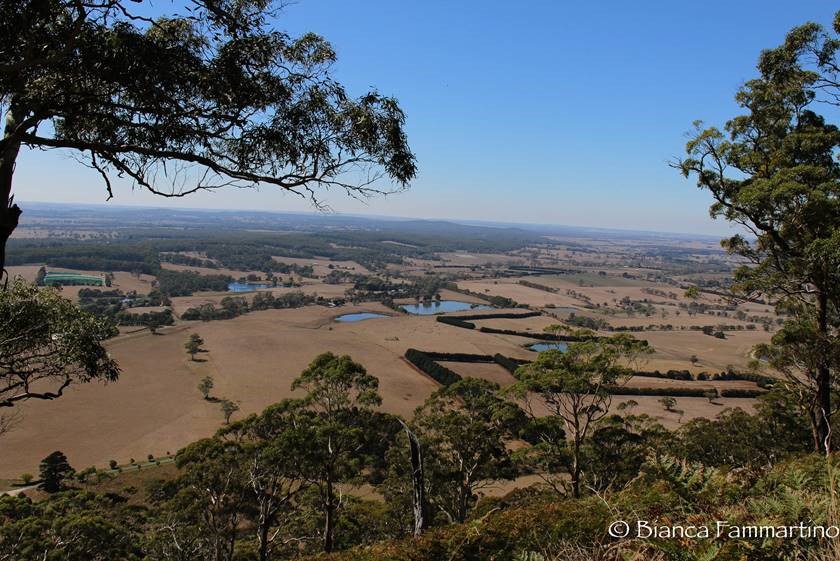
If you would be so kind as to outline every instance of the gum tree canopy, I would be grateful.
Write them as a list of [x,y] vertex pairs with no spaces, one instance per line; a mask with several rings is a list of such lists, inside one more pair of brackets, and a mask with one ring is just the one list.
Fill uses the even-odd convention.
[[30,399],[50,400],[60,397],[68,386],[94,381],[115,381],[120,370],[101,343],[115,334],[117,330],[106,321],[92,316],[65,298],[54,288],[39,288],[18,278],[4,290],[0,290],[0,418],[4,408],[11,407]]
[[17,224],[22,210],[13,202],[12,184],[15,162],[21,148],[67,149],[102,176],[110,198],[113,178],[123,177],[157,195],[176,197],[225,186],[253,186],[264,183],[310,198],[318,205],[318,188],[337,188],[357,197],[403,188],[417,172],[404,132],[404,116],[396,101],[373,91],[352,99],[329,73],[336,54],[325,40],[311,33],[295,38],[268,26],[276,8],[271,0],[185,0],[183,12],[153,19],[145,16],[142,0],[0,0],[0,101],[5,117],[0,148],[0,267],[4,266],[5,243]]
[[745,83],[735,98],[745,112],[727,122],[724,130],[699,128],[687,144],[687,157],[677,164],[685,175],[695,177],[699,187],[713,195],[711,213],[745,227],[750,236],[737,235],[722,242],[729,251],[746,259],[747,263],[736,272],[737,288],[746,293],[771,295],[790,316],[784,327],[761,352],[772,365],[788,375],[788,381],[811,420],[815,450],[831,452],[832,420],[838,409],[834,395],[838,388],[837,372],[840,367],[840,157],[840,128],[835,124],[840,103],[840,12],[831,31],[811,22],[791,30],[782,46],[762,52],[758,65],[760,76]]

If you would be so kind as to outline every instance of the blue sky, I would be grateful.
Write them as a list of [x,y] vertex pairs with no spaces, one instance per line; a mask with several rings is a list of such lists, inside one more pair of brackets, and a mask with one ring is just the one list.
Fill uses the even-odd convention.
[[[335,193],[325,199],[338,212],[430,218],[458,218],[704,233],[726,233],[727,224],[708,219],[709,198],[666,164],[682,153],[686,134],[695,118],[719,125],[738,112],[732,96],[744,81],[754,76],[759,50],[779,44],[789,28],[809,20],[829,25],[836,7],[824,1],[773,2],[759,1],[654,2],[462,1],[301,0],[287,7],[275,25],[295,34],[311,30],[326,37],[339,53],[335,73],[351,93],[360,94],[372,87],[398,98],[407,115],[407,131],[421,171],[408,192],[360,203]],[[106,193],[95,175],[60,153],[25,153],[18,162],[15,190],[20,201],[104,202]],[[119,184],[114,204],[308,211],[306,202],[266,187],[257,192],[231,191],[200,194],[183,201],[163,200]],[[154,2],[162,11],[171,5],[165,0]]]

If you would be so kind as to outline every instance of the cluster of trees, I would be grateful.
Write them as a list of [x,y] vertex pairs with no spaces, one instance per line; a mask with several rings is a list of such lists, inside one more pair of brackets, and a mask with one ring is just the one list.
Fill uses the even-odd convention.
[[46,263],[48,267],[96,271],[120,271],[135,272],[153,275],[160,269],[156,253],[145,243],[139,244],[132,241],[104,244],[97,241],[84,241],[72,242],[64,240],[25,239],[9,241],[11,251],[7,259],[7,265],[19,265],[35,263]]
[[[174,321],[171,310],[151,311],[143,311],[142,308],[165,305],[169,305],[169,299],[156,289],[145,296],[141,296],[134,293],[125,294],[116,289],[110,290],[93,289],[85,288],[78,291],[78,304],[81,309],[102,318],[108,319],[119,325],[172,325]],[[136,311],[139,307],[140,311]]]
[[240,315],[253,311],[272,309],[285,309],[302,307],[316,302],[318,297],[298,291],[293,291],[274,296],[271,292],[260,292],[254,295],[250,301],[244,297],[226,297],[221,300],[219,308],[212,304],[208,303],[195,308],[190,308],[181,313],[181,319],[188,320],[200,320],[205,321],[231,319]]
[[[58,457],[48,463],[49,498],[35,503],[24,496],[0,497],[0,553],[28,560],[34,552],[73,559],[96,553],[121,558],[160,561],[191,559],[239,559],[278,560],[420,534],[422,545],[464,522],[484,520],[492,510],[502,509],[515,527],[517,507],[545,513],[551,503],[574,511],[606,498],[616,509],[656,487],[659,493],[632,508],[674,509],[675,468],[699,465],[741,469],[748,489],[772,466],[810,449],[807,423],[788,394],[774,390],[762,398],[756,415],[728,409],[715,420],[699,419],[684,423],[676,433],[666,430],[649,417],[632,413],[635,403],[625,402],[622,416],[608,414],[611,397],[605,388],[628,373],[622,363],[638,358],[647,348],[627,336],[572,344],[566,353],[550,351],[517,370],[517,382],[507,389],[481,379],[464,378],[434,392],[408,422],[375,410],[380,401],[377,379],[348,356],[319,355],[292,384],[303,393],[300,399],[284,400],[260,413],[225,425],[215,436],[194,443],[177,453],[178,477],[150,487],[147,506],[129,506],[119,494],[100,495],[68,488],[73,469]],[[535,473],[545,486],[507,499],[481,499],[481,491],[495,482]],[[586,519],[560,518],[565,529],[551,539],[558,540],[590,530],[593,544],[603,537],[608,518],[589,527]],[[721,501],[730,494],[705,494],[703,487],[685,480],[680,501]],[[354,490],[365,484],[374,486],[385,501],[364,501]],[[443,544],[447,559],[478,560],[483,553],[453,555]],[[536,414],[533,398],[548,406],[547,414]],[[434,548],[422,555],[438,560]],[[228,421],[237,404],[224,412]]]
[[609,323],[602,319],[598,318],[593,318],[586,316],[581,316],[571,313],[563,322],[573,327],[584,329],[595,330],[609,329]]
[[223,292],[228,290],[228,286],[234,279],[227,275],[205,275],[192,271],[178,271],[163,269],[157,271],[158,290],[169,297],[192,295],[194,292],[207,291]]

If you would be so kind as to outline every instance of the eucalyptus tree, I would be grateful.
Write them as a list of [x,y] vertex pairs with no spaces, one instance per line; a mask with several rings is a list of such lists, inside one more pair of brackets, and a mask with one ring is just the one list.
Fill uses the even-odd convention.
[[33,399],[48,400],[59,398],[68,387],[95,381],[115,381],[119,375],[119,368],[102,344],[105,340],[117,333],[116,329],[109,321],[94,317],[63,297],[55,288],[40,288],[17,278],[6,290],[0,290],[0,408],[11,408],[24,401]]
[[212,561],[233,561],[241,525],[247,521],[247,515],[252,504],[248,486],[247,465],[243,462],[240,447],[218,438],[207,438],[192,443],[177,453],[176,464],[180,471],[178,477],[174,482],[172,495],[160,515],[165,520],[163,526],[172,530],[161,532],[162,540],[168,543],[177,542],[197,530],[202,539],[196,541],[201,552],[201,559]]
[[[567,465],[573,496],[580,497],[583,445],[598,422],[608,415],[611,398],[611,387],[620,383],[632,373],[631,365],[643,355],[652,352],[646,341],[637,340],[625,333],[608,337],[597,337],[590,332],[578,331],[574,334],[582,340],[568,345],[566,351],[552,350],[541,352],[534,361],[520,367],[515,374],[517,381],[506,391],[523,401],[526,410],[537,425],[532,438],[536,442],[534,452],[543,456],[545,465]],[[540,419],[547,412],[549,419]]]
[[515,478],[516,470],[508,444],[518,433],[525,420],[524,414],[518,406],[499,396],[499,385],[478,378],[465,378],[435,392],[417,410],[412,424],[424,447],[423,470],[429,503],[436,513],[444,515],[449,523],[463,522],[478,498],[478,492],[500,480]]
[[831,399],[837,384],[840,289],[840,165],[836,154],[840,145],[840,130],[831,120],[840,104],[840,13],[831,31],[811,22],[791,30],[782,46],[762,52],[758,63],[759,77],[746,82],[735,97],[744,113],[729,120],[723,129],[698,127],[686,147],[687,157],[676,164],[685,176],[696,178],[698,187],[712,194],[711,215],[733,222],[746,231],[721,242],[727,250],[747,261],[736,273],[736,290],[748,294],[761,294],[776,299],[778,307],[790,312],[793,318],[774,339],[772,349],[766,351],[772,358],[771,363],[789,374],[788,380],[801,396],[811,422],[815,450],[827,453],[831,450],[831,420],[838,407]]
[[220,431],[217,438],[235,445],[241,463],[251,506],[248,512],[256,538],[257,558],[262,561],[272,558],[282,546],[303,541],[307,536],[291,535],[289,529],[290,523],[298,513],[297,498],[311,485],[306,453],[302,453],[311,443],[311,421],[312,413],[300,408],[300,403],[293,400],[285,400],[267,408],[259,415],[253,415]]
[[339,485],[359,483],[366,468],[374,463],[372,441],[373,428],[370,422],[372,409],[382,403],[378,390],[378,379],[368,373],[365,368],[347,355],[338,356],[328,352],[317,356],[292,384],[292,389],[302,389],[305,393],[300,405],[310,413],[307,446],[299,452],[306,464],[307,478],[317,491],[319,508],[323,517],[322,544],[325,552],[333,551],[337,511],[343,506]]
[[0,3],[0,105],[5,116],[0,144],[0,269],[5,265],[5,244],[18,223],[22,211],[13,201],[13,175],[21,149],[66,150],[101,176],[109,199],[113,194],[113,179],[126,178],[135,186],[165,197],[182,197],[195,192],[229,186],[244,187],[266,184],[320,202],[318,188],[333,188],[357,197],[386,192],[405,186],[415,174],[415,160],[404,133],[404,115],[395,99],[370,91],[352,98],[330,73],[336,53],[326,40],[310,32],[295,38],[271,27],[279,11],[271,0],[190,0],[158,17],[147,16],[155,8],[149,0],[5,0]]

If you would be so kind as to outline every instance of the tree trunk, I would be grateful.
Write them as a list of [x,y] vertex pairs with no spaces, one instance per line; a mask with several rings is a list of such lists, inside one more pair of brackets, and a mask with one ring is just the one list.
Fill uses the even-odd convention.
[[269,539],[268,541],[269,528],[268,524],[262,522],[258,532],[258,557],[259,561],[267,561],[268,555]]
[[580,475],[581,471],[580,464],[580,440],[576,434],[573,441],[572,462],[572,467],[571,474],[573,495],[576,499],[580,497]]
[[410,458],[412,473],[413,499],[413,509],[414,523],[413,536],[420,536],[425,529],[427,524],[425,515],[426,511],[425,486],[422,451],[418,437],[412,432],[406,424],[401,421],[408,438],[410,450]]
[[[816,436],[818,441],[816,451],[828,455],[831,451],[831,375],[829,366],[826,362],[827,359],[823,355],[817,368],[815,383],[816,383],[815,410],[813,416]],[[828,299],[824,291],[820,291],[817,297],[817,315],[819,336],[823,342],[828,340]]]
[[257,535],[258,539],[258,561],[267,561],[269,548],[269,535],[272,517],[269,512],[271,508],[265,499],[260,502],[259,508],[258,527]]
[[323,538],[323,551],[329,553],[333,551],[334,543],[334,524],[335,502],[334,492],[332,480],[328,479],[326,483],[325,519]]
[[25,115],[25,113],[13,99],[5,118],[2,154],[0,152],[0,280],[6,276],[5,266],[6,246],[8,240],[17,226],[22,210],[13,202],[12,183],[15,165],[20,148],[20,142],[12,140],[15,130]]

